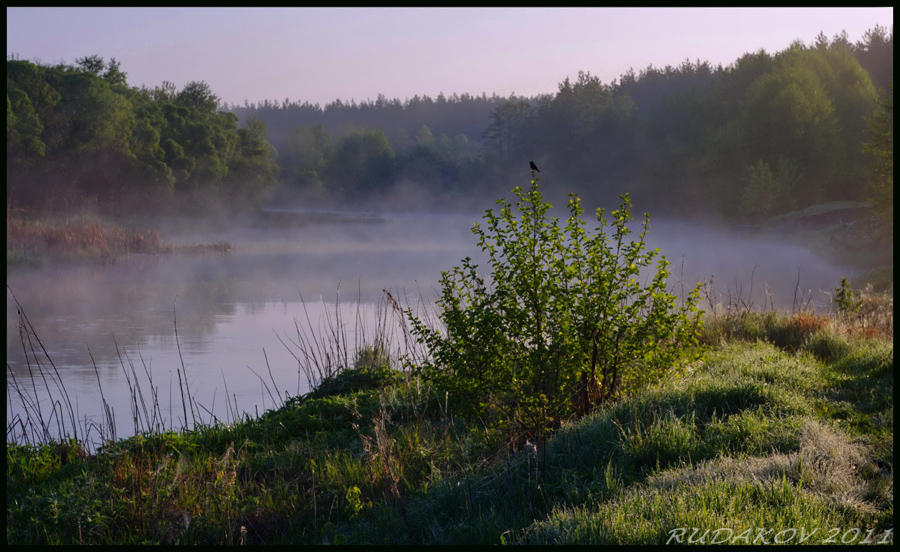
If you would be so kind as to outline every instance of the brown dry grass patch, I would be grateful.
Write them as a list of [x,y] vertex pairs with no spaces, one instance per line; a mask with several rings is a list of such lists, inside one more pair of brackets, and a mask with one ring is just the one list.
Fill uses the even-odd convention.
[[172,252],[172,247],[161,240],[158,232],[154,230],[127,230],[117,226],[105,225],[99,222],[70,222],[62,224],[53,224],[7,217],[7,249],[37,253],[48,253],[55,256],[68,257],[88,256],[105,258],[128,254]]

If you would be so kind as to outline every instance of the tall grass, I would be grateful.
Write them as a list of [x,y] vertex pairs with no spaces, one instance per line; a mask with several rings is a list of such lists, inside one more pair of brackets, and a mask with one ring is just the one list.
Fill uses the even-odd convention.
[[[324,306],[325,314],[315,324],[311,319],[305,301],[301,301],[304,316],[295,319],[296,338],[278,337],[297,362],[298,376],[295,398],[301,397],[300,390],[306,388],[314,397],[350,393],[376,383],[421,354],[403,323],[404,314],[394,295],[386,291],[375,307],[374,318],[365,313],[359,296],[352,321],[345,321],[338,288],[333,307]],[[107,401],[97,366],[93,365],[100,397],[100,419],[81,417],[76,410],[56,365],[11,289],[6,288],[17,309],[19,335],[28,374],[27,380],[7,367],[7,398],[20,406],[7,422],[7,441],[31,445],[48,444],[72,439],[90,451],[118,440],[117,414]],[[178,331],[177,309],[173,308],[173,324],[180,366],[176,366],[177,388],[175,400],[168,407],[168,417],[152,371],[139,351],[137,358],[117,345],[116,349],[127,390],[132,435],[162,434],[237,423],[247,415],[238,408],[236,395],[230,394],[225,380],[225,418],[216,417],[212,405],[201,404],[190,390],[188,368],[182,355]],[[285,405],[291,395],[278,387],[266,358],[266,375],[261,374],[250,368],[276,409]],[[181,416],[172,413],[173,408],[180,411]]]
[[893,286],[876,294],[871,284],[854,294],[854,308],[848,309],[841,307],[838,290],[833,294],[833,308],[819,314],[811,297],[801,288],[798,276],[793,305],[789,315],[775,309],[767,297],[760,308],[752,300],[752,277],[750,291],[745,295],[741,286],[717,295],[713,293],[712,280],[703,288],[707,301],[705,323],[700,335],[700,342],[705,345],[712,345],[731,340],[763,340],[792,351],[798,351],[811,340],[819,342],[822,347],[829,347],[827,342],[855,336],[893,340]]
[[[19,408],[7,421],[7,441],[30,445],[51,444],[70,440],[86,450],[94,450],[98,447],[118,440],[116,414],[106,399],[98,369],[89,350],[100,395],[100,419],[81,417],[73,403],[64,381],[51,356],[11,289],[6,289],[17,308],[19,339],[24,355],[28,376],[26,381],[7,365],[7,400],[16,402]],[[185,431],[200,424],[195,413],[189,421],[187,414],[188,407],[192,412],[203,408],[189,392],[184,364],[177,370],[184,417],[177,426],[173,416],[165,417],[152,372],[143,358],[139,356],[140,371],[131,355],[117,345],[116,349],[125,380],[133,427],[132,434],[158,434],[171,431]],[[177,318],[175,324],[177,341]]]
[[20,215],[13,213],[8,208],[7,217],[7,265],[44,264],[50,260],[111,262],[120,257],[131,254],[181,254],[190,255],[227,254],[233,251],[233,246],[226,242],[174,246],[160,238],[159,231],[142,229],[126,229],[117,225],[93,220],[80,220],[60,222],[27,219]]
[[[421,353],[410,338],[403,311],[394,295],[385,290],[375,307],[373,328],[368,326],[367,318],[362,311],[361,293],[358,289],[355,313],[351,321],[345,320],[340,301],[340,285],[331,310],[322,298],[324,315],[314,325],[301,293],[301,301],[304,317],[299,320],[295,318],[296,339],[289,339],[282,342],[298,363],[300,371],[306,378],[307,389],[315,390],[324,382],[348,368],[392,366],[402,367],[404,359],[415,358]],[[352,326],[352,332],[347,331]]]
[[49,251],[59,255],[71,257],[79,256],[93,256],[101,258],[108,258],[130,253],[149,253],[172,252],[172,247],[161,240],[158,231],[128,230],[94,221],[71,222],[64,224],[52,224],[39,221],[31,221],[7,216],[7,249],[37,252]]

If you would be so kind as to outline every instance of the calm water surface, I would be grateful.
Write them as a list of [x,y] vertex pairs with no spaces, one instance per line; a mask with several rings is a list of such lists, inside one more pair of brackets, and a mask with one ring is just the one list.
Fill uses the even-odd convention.
[[[317,338],[327,343],[339,311],[343,329],[351,347],[359,334],[373,338],[384,288],[414,304],[420,295],[432,297],[441,272],[472,252],[471,224],[478,218],[455,215],[391,215],[378,222],[321,224],[289,229],[237,229],[211,234],[183,234],[167,238],[174,243],[207,243],[224,240],[235,244],[235,252],[227,256],[129,256],[110,266],[75,266],[12,270],[6,280],[55,364],[80,418],[100,419],[100,381],[105,398],[116,412],[118,436],[134,433],[125,370],[133,363],[148,389],[144,366],[152,373],[164,415],[179,428],[183,423],[178,377],[183,362],[192,396],[219,418],[226,419],[225,387],[242,412],[262,412],[274,404],[268,392],[294,395],[308,391],[307,377],[298,368],[298,324],[306,339]],[[26,385],[30,382],[28,362],[21,343],[15,303],[7,293],[7,369]],[[7,420],[23,410],[12,393],[7,394]],[[256,374],[266,379],[267,391]]]

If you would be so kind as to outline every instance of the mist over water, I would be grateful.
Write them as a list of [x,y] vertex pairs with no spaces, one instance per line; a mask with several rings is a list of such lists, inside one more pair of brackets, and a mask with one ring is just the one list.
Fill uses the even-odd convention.
[[[326,309],[334,320],[335,300],[339,299],[345,333],[352,342],[362,324],[371,338],[377,305],[385,288],[413,307],[421,299],[432,305],[438,294],[440,272],[459,265],[462,258],[485,259],[471,230],[473,222],[482,222],[482,214],[385,214],[342,223],[308,225],[296,228],[235,228],[214,232],[186,232],[165,237],[176,245],[228,241],[236,247],[229,256],[129,256],[110,266],[56,266],[8,271],[7,281],[61,374],[79,416],[100,419],[99,376],[106,399],[116,411],[118,437],[134,433],[122,364],[133,363],[143,375],[142,360],[152,372],[166,422],[181,427],[183,417],[177,377],[183,359],[191,393],[219,418],[226,419],[225,390],[243,412],[261,412],[275,405],[256,374],[262,376],[274,394],[273,379],[281,395],[308,392],[306,380],[286,344],[297,340],[296,322],[307,331],[307,316],[316,332],[328,333]],[[714,278],[714,293],[742,292],[745,301],[790,311],[796,294],[813,299],[820,313],[828,309],[828,292],[852,271],[818,258],[802,246],[671,220],[652,220],[647,247],[658,247],[672,263],[670,283],[678,293],[676,282],[683,278],[686,292],[694,283]],[[20,341],[15,302],[7,295],[7,365],[20,381],[31,381]],[[7,393],[7,420],[22,407]],[[178,343],[175,338],[175,315],[177,319]]]
[[687,290],[698,281],[708,282],[712,279],[713,296],[726,303],[732,298],[740,297],[747,305],[790,311],[802,301],[804,307],[814,308],[820,313],[829,312],[832,290],[839,285],[841,277],[853,275],[854,269],[840,266],[815,254],[805,247],[781,238],[719,227],[698,225],[674,220],[651,221],[651,228],[647,238],[648,249],[659,248],[670,262],[670,285],[683,280]]
[[[309,225],[297,228],[235,228],[217,232],[193,232],[166,237],[176,245],[228,241],[234,245],[234,253],[227,256],[129,256],[110,266],[53,266],[36,269],[17,269],[8,273],[7,282],[52,358],[82,416],[99,417],[100,394],[97,383],[98,373],[106,399],[116,411],[118,436],[133,434],[126,379],[121,365],[133,363],[142,375],[141,357],[151,369],[165,415],[169,416],[169,396],[174,403],[171,411],[177,428],[183,418],[178,380],[181,358],[197,401],[225,419],[225,384],[242,411],[256,413],[274,405],[256,374],[264,377],[268,386],[293,395],[308,391],[306,377],[299,373],[297,362],[284,343],[297,342],[296,322],[303,331],[328,335],[338,300],[345,332],[351,343],[361,331],[373,336],[376,310],[383,288],[414,303],[419,294],[433,297],[440,272],[471,252],[470,227],[476,218],[457,215],[388,215],[375,221]],[[27,361],[20,342],[16,304],[7,294],[7,365],[20,381],[30,382]],[[22,409],[8,394],[7,417]],[[177,315],[178,343],[174,338]]]

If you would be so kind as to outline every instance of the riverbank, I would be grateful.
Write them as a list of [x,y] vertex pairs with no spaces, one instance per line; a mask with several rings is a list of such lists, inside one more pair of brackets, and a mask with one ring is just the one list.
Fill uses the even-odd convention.
[[845,201],[820,204],[772,218],[754,229],[760,234],[804,245],[816,254],[841,264],[856,267],[860,273],[852,281],[854,287],[861,289],[871,284],[875,292],[882,292],[893,287],[893,236],[886,233],[875,218],[871,204]]
[[375,213],[327,211],[283,211],[272,209],[241,215],[237,219],[181,217],[162,219],[135,216],[123,218],[74,213],[70,215],[46,213],[29,213],[21,210],[7,209],[7,267],[43,266],[60,263],[82,263],[101,264],[112,263],[123,256],[139,254],[194,255],[226,255],[232,253],[235,247],[232,243],[221,240],[209,243],[174,244],[163,236],[201,233],[214,234],[240,227],[253,228],[297,228],[311,225],[383,223],[390,219]]
[[256,417],[237,417],[190,432],[142,435],[107,445],[90,455],[75,442],[27,447],[7,444],[7,534],[9,543],[122,544],[126,543],[281,544],[496,544],[500,543],[661,544],[671,539],[745,542],[893,542],[893,355],[891,302],[832,318],[732,310],[709,317],[702,338],[709,351],[683,378],[669,379],[564,426],[551,441],[513,449],[508,437],[456,416],[453,401],[443,391],[386,366],[377,351],[358,354],[354,366],[323,380],[314,391]]

